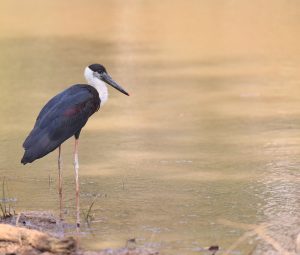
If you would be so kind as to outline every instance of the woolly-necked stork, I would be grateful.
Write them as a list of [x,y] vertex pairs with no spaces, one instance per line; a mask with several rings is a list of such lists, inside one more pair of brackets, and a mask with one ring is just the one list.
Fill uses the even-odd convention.
[[87,122],[90,116],[94,114],[108,99],[108,90],[106,84],[110,85],[124,94],[130,96],[120,85],[115,82],[107,72],[104,66],[99,64],[92,64],[85,68],[84,75],[88,84],[77,84],[70,87],[52,98],[41,110],[37,118],[33,129],[25,140],[23,144],[25,151],[21,163],[25,164],[30,163],[38,159],[43,157],[58,148],[58,154],[59,186],[60,199],[62,195],[62,167],[61,146],[64,141],[73,136],[75,137],[74,156],[74,162],[76,189],[77,226],[79,226],[79,189],[78,172],[79,168],[78,157],[78,142],[81,130]]

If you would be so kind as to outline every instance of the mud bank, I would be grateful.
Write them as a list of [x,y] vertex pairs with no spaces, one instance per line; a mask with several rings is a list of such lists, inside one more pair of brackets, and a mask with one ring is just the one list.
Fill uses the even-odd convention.
[[61,228],[71,226],[56,219],[51,213],[43,212],[27,212],[21,214],[9,217],[0,221],[0,254],[14,254],[27,255],[31,254],[36,255],[41,254],[45,255],[58,254],[90,255],[151,255],[158,254],[158,252],[132,247],[126,247],[118,249],[107,249],[99,251],[85,251],[79,247],[76,237],[72,236],[62,236]]

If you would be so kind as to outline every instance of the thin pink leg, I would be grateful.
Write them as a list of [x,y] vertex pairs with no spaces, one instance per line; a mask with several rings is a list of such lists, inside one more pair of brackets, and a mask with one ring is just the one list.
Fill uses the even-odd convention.
[[63,199],[62,194],[62,161],[61,148],[61,144],[59,147],[58,164],[58,173],[59,177],[58,186],[59,199],[60,203],[60,219],[62,219],[62,203]]
[[79,140],[77,139],[75,139],[74,156],[74,165],[75,173],[76,191],[76,224],[78,229],[80,227],[80,223],[79,200],[79,179],[78,172],[79,168],[78,155],[78,146]]

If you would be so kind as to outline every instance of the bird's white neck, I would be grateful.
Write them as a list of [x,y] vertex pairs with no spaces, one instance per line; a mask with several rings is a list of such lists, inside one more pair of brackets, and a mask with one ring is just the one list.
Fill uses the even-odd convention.
[[101,105],[102,105],[107,101],[108,97],[108,90],[105,82],[101,81],[101,80],[94,76],[93,71],[88,67],[86,67],[85,70],[84,75],[86,80],[88,84],[92,86],[97,90],[101,101]]

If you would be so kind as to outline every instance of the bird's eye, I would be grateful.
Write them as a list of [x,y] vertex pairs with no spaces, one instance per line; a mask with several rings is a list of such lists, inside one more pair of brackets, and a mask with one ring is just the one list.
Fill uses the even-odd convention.
[[99,78],[100,76],[101,75],[97,72],[95,72],[93,73],[95,77]]

